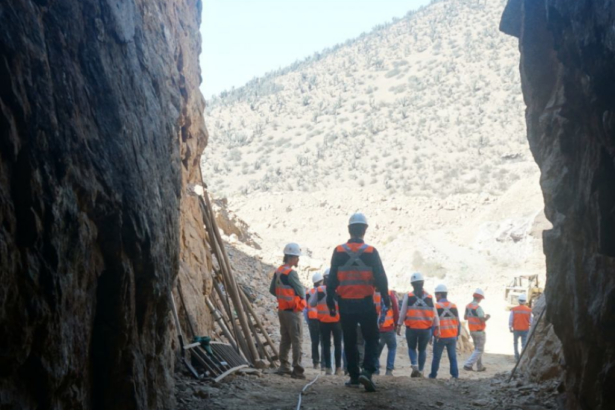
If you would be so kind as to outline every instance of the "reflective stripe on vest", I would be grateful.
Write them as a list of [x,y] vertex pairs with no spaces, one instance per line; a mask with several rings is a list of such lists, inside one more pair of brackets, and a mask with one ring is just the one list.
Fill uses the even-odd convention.
[[338,305],[336,301],[336,312],[335,316],[330,316],[330,310],[327,304],[326,300],[326,286],[321,286],[317,288],[317,292],[325,294],[325,297],[318,301],[316,309],[317,309],[317,316],[319,321],[325,323],[334,323],[339,322],[340,318]]
[[282,265],[275,271],[275,282],[276,286],[275,291],[279,310],[288,310],[301,311],[306,306],[302,298],[297,295],[293,287],[289,285],[285,285],[281,280],[282,276],[287,276],[292,270],[292,268],[286,265]]
[[[459,319],[457,315],[451,309],[457,309],[456,305],[450,302],[443,302],[441,303],[436,303],[436,308],[438,312],[440,323],[440,338],[453,338],[458,336],[459,323]],[[442,313],[439,311],[442,310]]]
[[[394,325],[394,316],[392,307],[388,309],[386,314],[385,319],[383,323],[379,328],[386,328],[390,327]],[[380,292],[375,292],[373,296],[374,303],[377,311],[378,318],[380,318],[381,311],[382,307],[382,300]],[[389,297],[394,297],[390,294],[389,292]]]
[[354,252],[347,243],[338,247],[337,251],[343,251],[348,254],[349,260],[342,266],[338,268],[337,276],[339,281],[337,292],[340,297],[344,299],[361,299],[374,294],[374,281],[372,268],[364,263],[359,257],[366,252],[372,252],[373,248],[364,243]]
[[[308,319],[318,319],[318,311],[316,307],[311,307],[308,303],[307,308]],[[310,296],[310,300],[317,292],[317,288],[313,288],[307,291]],[[306,300],[307,302],[307,297]]]
[[428,306],[427,300],[431,300],[433,298],[427,292],[423,292],[423,297],[418,297],[411,291],[408,295],[408,304],[411,297],[416,297],[416,301],[412,305],[408,305],[404,322],[407,327],[413,329],[428,329],[432,327],[435,317],[434,306]]
[[522,331],[526,331],[530,329],[530,321],[532,312],[531,308],[524,305],[520,305],[513,308],[511,310],[513,314],[513,330]]
[[466,306],[465,318],[468,322],[470,332],[480,331],[484,331],[486,327],[486,323],[479,318],[477,313],[478,303],[472,302]]

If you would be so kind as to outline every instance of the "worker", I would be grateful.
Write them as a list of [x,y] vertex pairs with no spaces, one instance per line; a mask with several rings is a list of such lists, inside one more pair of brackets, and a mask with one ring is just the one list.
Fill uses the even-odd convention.
[[[323,348],[323,355],[325,375],[333,375],[331,359],[331,337],[333,337],[334,345],[335,375],[342,375],[342,330],[340,322],[340,316],[336,305],[335,315],[332,315],[327,305],[326,296],[327,291],[326,286],[321,285],[313,295],[311,295],[308,302],[311,307],[317,309],[320,328],[319,331],[321,337]],[[329,268],[325,273],[325,284],[329,273]]]
[[[372,379],[372,375],[376,370],[375,366],[378,348],[379,337],[377,313],[373,301],[373,295],[376,289],[381,293],[383,304],[390,309],[390,303],[387,278],[379,254],[375,248],[366,244],[364,239],[368,224],[366,217],[361,213],[355,213],[349,218],[348,229],[350,237],[347,243],[337,246],[333,253],[327,287],[327,304],[332,313],[337,310],[336,297],[339,304],[339,311],[343,335],[347,366],[350,378],[345,386],[352,387],[363,385],[366,391],[371,392],[376,391],[376,386]],[[365,353],[361,372],[358,360],[357,337],[357,325],[360,325],[361,332],[365,342]]]
[[[308,329],[310,334],[312,359],[314,369],[319,369],[321,366],[321,359],[319,353],[319,349],[321,340],[320,329],[320,322],[318,316],[318,312],[316,306],[312,307],[309,303],[310,297],[314,295],[319,287],[323,285],[323,273],[317,272],[312,276],[313,287],[306,292],[306,297],[307,305],[305,311],[304,311],[307,316]],[[324,366],[322,366],[322,367],[324,371]],[[322,360],[324,360],[323,356]]]
[[486,335],[485,331],[486,327],[486,323],[490,318],[490,314],[485,314],[483,310],[479,305],[480,303],[485,297],[483,290],[479,288],[475,290],[473,297],[473,301],[466,306],[464,317],[468,322],[470,332],[475,348],[472,354],[463,367],[465,371],[472,371],[475,363],[477,366],[477,371],[480,372],[486,371],[486,367],[483,366],[482,361],[486,340]]
[[385,376],[393,376],[397,344],[396,333],[396,324],[399,319],[399,307],[396,294],[392,291],[389,291],[389,296],[391,308],[387,310],[383,305],[381,296],[379,292],[374,293],[374,302],[379,320],[379,342],[376,366],[377,370],[376,373],[379,374],[380,364],[380,357],[385,346],[388,348]]
[[518,341],[521,337],[521,346],[522,350],[525,348],[530,327],[532,323],[532,309],[526,305],[527,299],[527,295],[523,294],[518,297],[519,305],[511,309],[511,312],[509,318],[509,327],[514,336],[514,348],[515,360],[518,361],[520,356],[518,349]]
[[401,327],[403,323],[406,327],[406,338],[408,346],[408,351],[412,368],[411,377],[422,377],[426,358],[426,349],[431,340],[433,334],[437,334],[438,322],[438,316],[432,296],[424,290],[424,278],[421,273],[417,272],[411,275],[411,284],[413,291],[406,294],[404,297],[398,321],[397,334],[401,335]]
[[439,319],[439,332],[435,337],[435,341],[433,345],[433,355],[431,369],[429,376],[430,379],[436,379],[441,358],[445,347],[446,349],[450,365],[450,374],[452,378],[457,379],[459,375],[456,351],[456,345],[460,331],[460,326],[459,313],[456,305],[447,300],[448,291],[446,285],[440,284],[435,289],[437,315]]
[[[298,266],[301,250],[299,245],[295,243],[290,243],[285,246],[283,264],[275,272],[270,285],[270,293],[277,297],[278,305],[278,315],[280,323],[280,332],[281,338],[279,348],[280,366],[275,372],[280,375],[289,374],[296,379],[305,379],[304,370],[301,364],[302,324],[301,318],[302,312],[306,306],[305,297],[305,291],[300,281],[297,273],[293,268]],[[292,345],[292,371],[288,360],[289,351]]]

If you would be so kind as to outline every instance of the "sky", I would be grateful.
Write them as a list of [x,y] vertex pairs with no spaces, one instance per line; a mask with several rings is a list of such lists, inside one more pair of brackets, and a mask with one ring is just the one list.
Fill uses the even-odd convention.
[[376,25],[388,22],[395,17],[403,17],[407,12],[428,4],[430,0],[204,0],[201,32],[203,40],[200,60],[203,79],[201,90],[207,99],[225,90],[241,86],[253,78],[291,64],[327,47],[346,41],[372,29]]

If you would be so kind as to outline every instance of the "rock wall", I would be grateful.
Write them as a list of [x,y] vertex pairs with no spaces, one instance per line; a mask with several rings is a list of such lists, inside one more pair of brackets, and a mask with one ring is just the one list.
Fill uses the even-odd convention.
[[608,409],[615,403],[615,331],[615,75],[615,29],[615,0],[510,0],[502,19],[501,30],[518,37],[521,56],[522,87],[527,107],[526,117],[530,147],[540,169],[547,216],[554,226],[544,234],[544,246],[547,262],[547,298],[548,318],[562,343],[565,360],[566,402],[569,409]]
[[[207,139],[202,117],[204,102],[198,90],[200,79],[198,64],[201,0],[13,0],[0,2],[0,284],[0,409],[168,409],[173,407],[173,374],[169,306],[169,294],[180,267],[194,277],[200,291],[208,286],[207,254],[203,246],[204,234],[195,216],[195,201],[185,196],[182,184],[199,180],[198,159]],[[208,318],[201,319],[201,326],[208,326]]]

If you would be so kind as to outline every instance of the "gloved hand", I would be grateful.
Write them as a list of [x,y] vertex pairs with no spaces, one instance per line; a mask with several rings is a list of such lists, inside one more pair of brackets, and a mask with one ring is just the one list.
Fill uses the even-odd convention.
[[397,325],[396,330],[397,335],[400,336],[401,336],[401,325]]
[[509,328],[510,332],[510,333],[514,333],[514,329],[511,327]]

